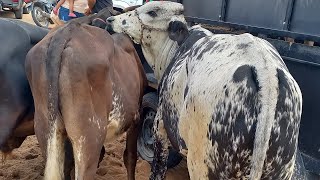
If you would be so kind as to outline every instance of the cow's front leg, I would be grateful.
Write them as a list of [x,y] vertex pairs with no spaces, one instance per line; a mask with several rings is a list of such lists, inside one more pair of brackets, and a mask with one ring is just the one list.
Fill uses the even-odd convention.
[[164,127],[162,115],[161,111],[158,111],[155,119],[154,126],[154,157],[151,170],[150,180],[163,180],[165,177],[167,169],[167,161],[169,153],[168,146],[168,139],[166,131]]

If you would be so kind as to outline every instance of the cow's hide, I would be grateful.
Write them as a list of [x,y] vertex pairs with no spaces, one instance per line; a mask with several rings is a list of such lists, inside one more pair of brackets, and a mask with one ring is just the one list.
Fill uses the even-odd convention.
[[[287,179],[291,176],[293,169],[297,144],[300,117],[301,113],[301,94],[298,86],[292,77],[278,53],[271,45],[262,39],[256,38],[249,34],[237,35],[214,35],[198,26],[190,30],[190,36],[177,51],[163,76],[160,86],[160,108],[165,129],[172,144],[181,151],[188,150],[188,165],[190,173],[193,179],[209,176],[214,179],[227,179],[245,177],[249,177],[251,161],[259,161],[263,152],[267,150],[265,161],[262,174],[262,179],[269,177]],[[255,141],[265,146],[254,147]],[[252,155],[255,148],[257,155]],[[257,128],[258,123],[263,124]],[[268,127],[273,129],[264,129]]]

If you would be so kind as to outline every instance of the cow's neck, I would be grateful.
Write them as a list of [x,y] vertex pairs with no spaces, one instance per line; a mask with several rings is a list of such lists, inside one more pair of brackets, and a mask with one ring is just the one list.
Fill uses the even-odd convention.
[[163,41],[159,40],[147,46],[145,45],[144,44],[142,49],[144,55],[150,66],[154,66],[152,68],[154,71],[155,76],[158,81],[159,82],[163,75],[163,74],[171,61],[178,47],[177,42],[173,41],[168,37],[166,39],[165,37]]

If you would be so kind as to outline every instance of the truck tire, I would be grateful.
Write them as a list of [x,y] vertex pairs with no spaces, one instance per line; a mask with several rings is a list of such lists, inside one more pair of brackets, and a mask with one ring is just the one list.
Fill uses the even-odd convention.
[[[142,129],[139,135],[137,145],[138,153],[141,158],[145,160],[150,164],[152,164],[153,159],[154,155],[153,146],[152,129],[154,120],[155,117],[158,104],[158,97],[156,93],[155,92],[151,92],[144,95],[141,107],[142,109],[143,117],[142,115],[143,124]],[[167,167],[168,169],[172,168],[176,166],[180,163],[183,158],[181,154],[169,146],[169,155],[167,163]]]

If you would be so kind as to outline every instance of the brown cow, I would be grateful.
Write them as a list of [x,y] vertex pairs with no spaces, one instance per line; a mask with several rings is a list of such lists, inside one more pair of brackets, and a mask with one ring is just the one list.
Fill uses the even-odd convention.
[[50,32],[45,38],[29,51],[26,61],[26,70],[32,93],[34,97],[35,111],[35,132],[41,148],[46,156],[45,179],[63,179],[64,175],[65,150],[64,146],[68,138],[72,145],[75,163],[75,180],[92,179],[96,172],[100,151],[105,143],[111,141],[127,131],[127,142],[124,154],[124,162],[127,169],[128,179],[134,179],[137,156],[136,142],[140,125],[139,108],[145,87],[147,83],[143,67],[131,41],[126,35],[120,34],[111,35],[102,29],[74,22],[70,23],[54,32]]
[[[0,34],[0,38],[5,42],[9,42],[9,44],[2,44],[0,50],[0,82],[3,82],[0,86],[0,154],[4,155],[1,160],[5,160],[6,155],[11,153],[14,148],[19,148],[28,135],[34,135],[33,121],[34,109],[33,104],[33,100],[24,70],[25,57],[29,49],[39,42],[42,38],[46,36],[49,31],[46,29],[20,21],[5,19],[0,19],[0,30],[8,32],[9,33]],[[94,26],[99,27],[104,29],[106,25],[105,19],[113,15],[120,14],[108,6],[97,13],[71,20],[77,22]],[[142,52],[139,54],[139,49],[141,52],[141,47],[134,45],[137,49],[140,58],[144,59]],[[56,31],[60,26],[56,27],[50,31]]]

